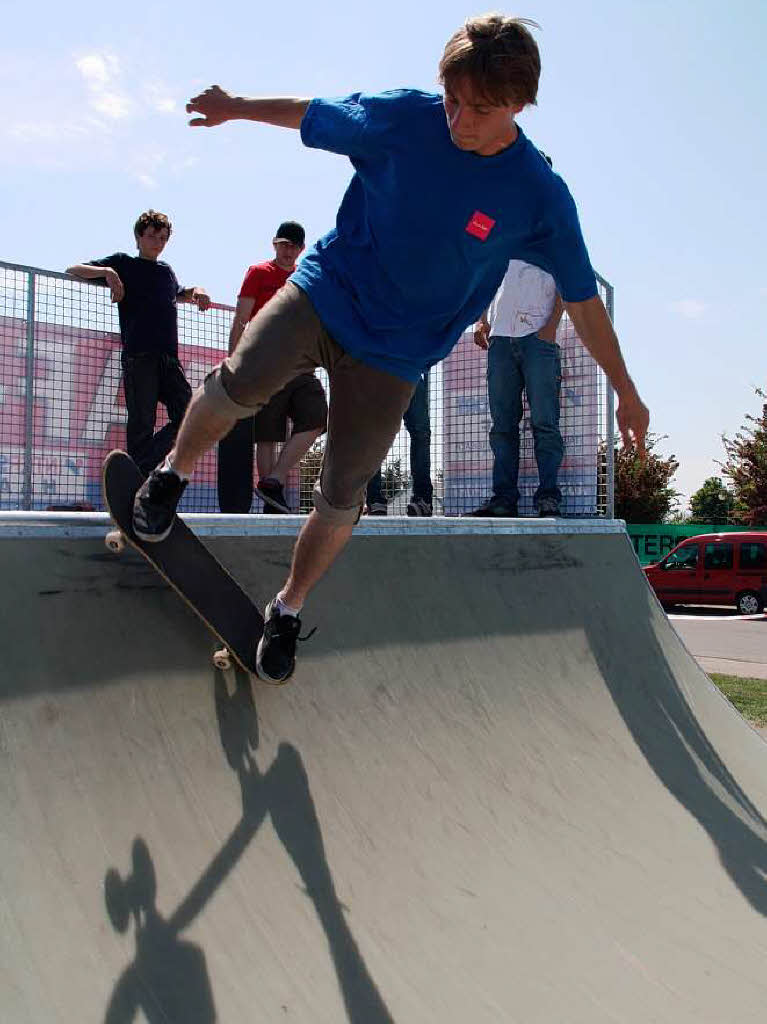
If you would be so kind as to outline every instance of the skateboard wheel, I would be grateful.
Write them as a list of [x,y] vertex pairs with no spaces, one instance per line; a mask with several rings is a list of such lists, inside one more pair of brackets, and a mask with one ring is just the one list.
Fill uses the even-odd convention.
[[213,660],[215,667],[222,671],[226,671],[230,669],[232,664],[229,651],[225,648],[214,652]]
[[126,543],[125,538],[121,531],[117,530],[114,530],[107,533],[105,540],[106,547],[114,553],[119,554],[125,549]]

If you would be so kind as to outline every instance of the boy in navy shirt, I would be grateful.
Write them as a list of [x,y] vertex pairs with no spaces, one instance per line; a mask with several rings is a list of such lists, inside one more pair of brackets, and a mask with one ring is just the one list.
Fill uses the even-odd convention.
[[[194,302],[201,311],[210,307],[210,298],[202,288],[180,286],[171,267],[159,258],[170,237],[172,226],[166,215],[149,209],[137,219],[134,228],[138,257],[119,252],[108,257],[69,267],[66,272],[80,278],[99,281],[110,288],[112,301],[117,302],[121,336],[123,381],[127,412],[126,449],[146,477],[164,459],[172,447],[191,396],[191,391],[178,358],[177,301]],[[158,401],[166,407],[170,422],[154,434]]]
[[[529,262],[552,274],[579,336],[605,372],[618,395],[618,421],[625,443],[633,438],[642,452],[649,416],[626,369],[614,331],[600,300],[572,198],[565,185],[515,123],[515,115],[536,99],[540,65],[537,46],[523,20],[488,15],[468,21],[448,40],[439,68],[445,96],[409,90],[326,99],[251,99],[231,96],[215,85],[186,104],[194,125],[211,127],[233,119],[252,120],[300,130],[303,144],[347,156],[356,170],[338,211],[335,228],[313,246],[289,282],[251,320],[235,352],[214,371],[193,398],[170,458],[136,493],[133,528],[146,540],[160,540],[171,528],[176,505],[198,458],[239,419],[250,415],[298,373],[324,365],[331,381],[328,439],[311,513],[298,538],[288,581],[266,608],[264,633],[258,646],[258,674],[267,681],[284,682],[294,669],[300,610],[306,597],[346,544],[364,503],[366,485],[388,451],[422,372],[448,354],[464,331],[488,307],[513,257]],[[434,259],[424,258],[424,239]]]

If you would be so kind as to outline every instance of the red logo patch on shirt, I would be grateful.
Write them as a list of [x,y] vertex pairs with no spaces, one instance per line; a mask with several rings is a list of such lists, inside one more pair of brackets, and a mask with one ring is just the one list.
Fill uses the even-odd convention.
[[478,238],[483,241],[486,240],[490,232],[495,224],[495,220],[477,209],[471,216],[465,230],[470,234]]

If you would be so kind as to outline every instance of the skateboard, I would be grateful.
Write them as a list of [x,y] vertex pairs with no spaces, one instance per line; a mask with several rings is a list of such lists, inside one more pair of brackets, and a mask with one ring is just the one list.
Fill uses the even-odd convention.
[[136,536],[132,527],[133,497],[145,479],[132,459],[124,451],[114,450],[108,454],[103,464],[102,481],[105,502],[117,529],[107,533],[105,542],[108,549],[117,555],[124,550],[126,543],[135,548],[175,590],[224,646],[213,655],[214,666],[223,670],[229,669],[233,660],[249,673],[256,675],[256,649],[264,627],[262,616],[244,590],[177,515],[170,534],[161,542],[147,543]]

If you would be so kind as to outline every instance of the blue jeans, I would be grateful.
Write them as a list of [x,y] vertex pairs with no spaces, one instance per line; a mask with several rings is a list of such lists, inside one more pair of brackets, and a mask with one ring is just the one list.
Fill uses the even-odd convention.
[[535,453],[539,476],[539,486],[534,497],[535,505],[541,497],[549,497],[559,502],[562,496],[556,482],[564,451],[563,439],[559,430],[561,370],[561,351],[557,344],[540,340],[536,334],[518,338],[492,337],[490,343],[487,368],[488,393],[492,423],[490,443],[494,455],[493,494],[515,505],[519,498],[518,482],[520,439],[520,425],[523,413],[522,392],[526,391],[529,406]]
[[[428,375],[423,375],[420,380],[402,420],[410,436],[410,465],[413,481],[413,499],[421,498],[431,504],[433,492],[430,470],[430,446],[431,436],[428,397]],[[382,475],[380,467],[367,486],[367,504],[386,503],[386,499],[383,493]]]

